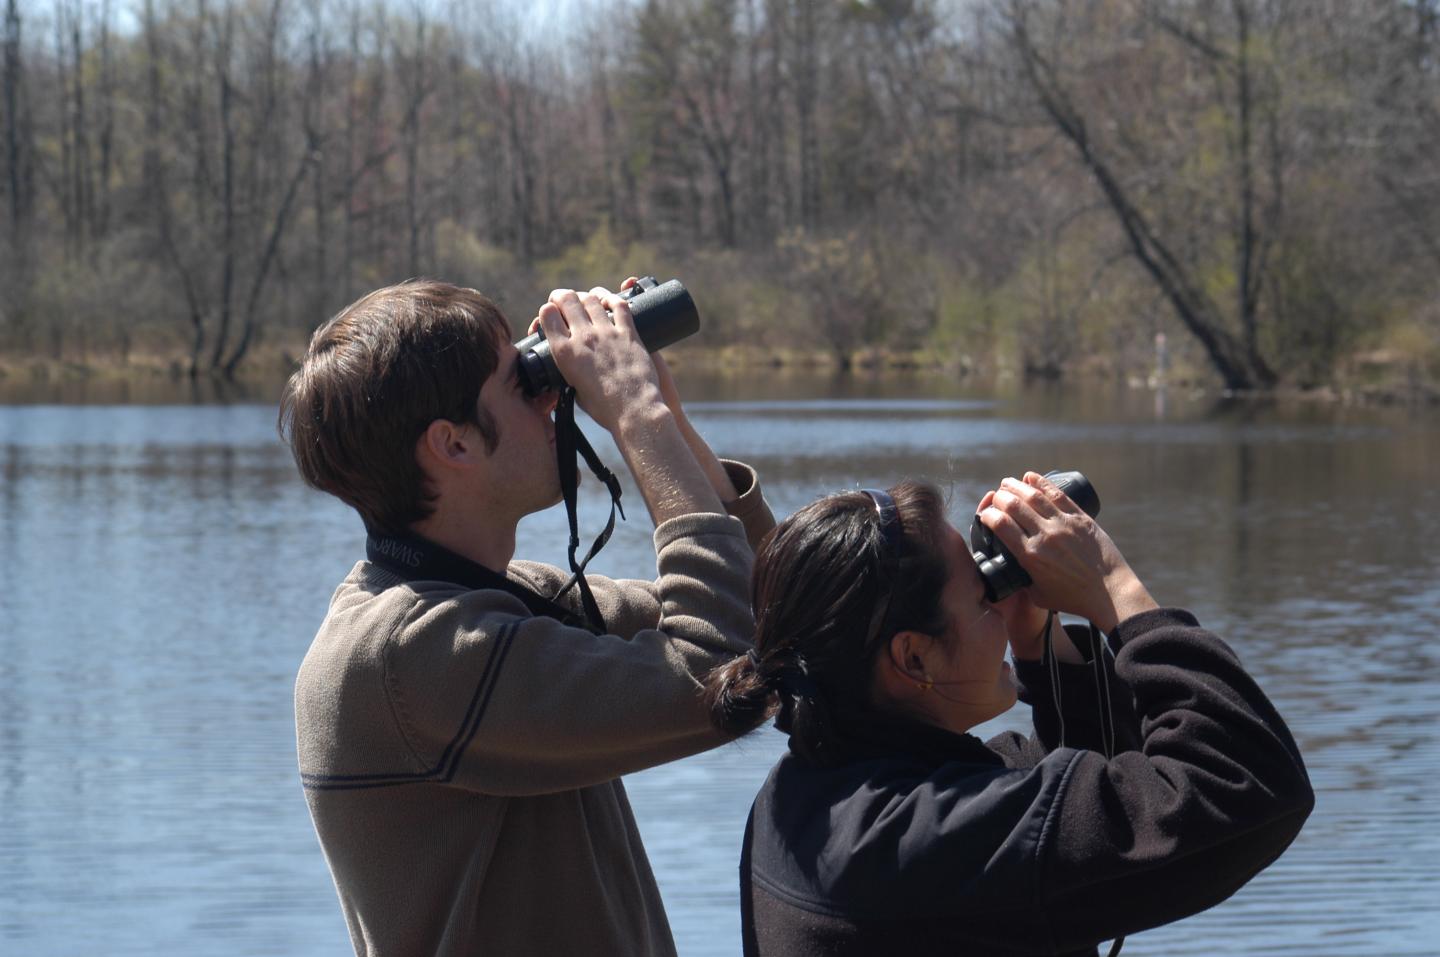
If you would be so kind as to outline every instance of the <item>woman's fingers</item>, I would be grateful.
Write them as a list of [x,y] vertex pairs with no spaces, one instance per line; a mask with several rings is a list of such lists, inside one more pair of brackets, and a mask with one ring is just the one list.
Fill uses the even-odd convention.
[[1078,513],[1082,511],[1070,497],[1057,485],[1048,478],[1038,473],[1028,471],[1023,478],[1024,484],[1035,489],[1039,499],[1050,504],[1058,512],[1072,514]]
[[1033,536],[1040,531],[1043,514],[1035,508],[1038,492],[1012,478],[1007,478],[1001,482],[1001,488],[994,491],[991,506],[1009,516],[1026,536]]
[[1058,498],[1064,500],[1064,494],[1048,480],[1034,472],[1027,472],[1022,479],[1008,477],[1002,481],[1001,487],[1023,501],[1030,509],[1043,518],[1050,518],[1058,515],[1062,510]]
[[993,504],[978,513],[977,519],[989,529],[1012,554],[1018,555],[1026,550],[1026,533],[1009,513]]

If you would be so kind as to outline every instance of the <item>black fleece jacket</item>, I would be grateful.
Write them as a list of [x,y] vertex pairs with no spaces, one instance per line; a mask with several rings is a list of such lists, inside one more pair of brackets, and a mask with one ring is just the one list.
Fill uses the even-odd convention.
[[[1019,955],[1094,954],[1097,943],[1195,914],[1227,898],[1287,849],[1313,807],[1313,793],[1297,748],[1283,721],[1229,648],[1183,610],[1156,610],[1123,621],[1109,638],[1116,657],[1105,656],[1109,696],[1089,665],[1061,665],[1060,712],[1046,667],[1038,663],[1019,663],[1023,699],[1033,707],[1036,733],[1028,739],[1011,731],[987,742],[924,725],[869,719],[846,732],[839,764],[820,768],[789,752],[774,768],[752,807],[741,865],[742,923],[746,955]],[[1101,705],[1108,697],[1115,747],[1107,760]]]

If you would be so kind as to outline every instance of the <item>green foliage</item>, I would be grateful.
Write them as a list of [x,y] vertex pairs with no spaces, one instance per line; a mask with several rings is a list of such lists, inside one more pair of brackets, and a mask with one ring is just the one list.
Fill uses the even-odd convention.
[[484,242],[476,235],[452,219],[447,218],[438,223],[436,231],[436,259],[438,274],[454,278],[476,288],[498,290],[516,270],[516,257],[509,251]]
[[947,263],[935,263],[934,280],[937,296],[937,313],[935,327],[928,341],[945,362],[967,368],[994,363],[996,359],[1014,358],[1016,343],[1012,318],[1018,310],[1014,298],[1005,287],[991,288]]
[[887,327],[902,309],[885,296],[888,289],[876,251],[862,242],[855,231],[842,236],[818,236],[797,228],[777,238],[776,253],[790,281],[809,303],[817,339],[825,344],[842,367],[848,367],[858,349],[880,343]]
[[1351,260],[1336,256],[1333,248],[1297,236],[1280,250],[1273,272],[1268,301],[1271,310],[1270,321],[1266,323],[1266,347],[1301,386],[1318,386],[1329,381],[1337,362],[1368,339],[1376,341],[1378,332],[1400,317],[1387,314],[1392,305],[1369,293],[1371,284]]
[[616,238],[607,226],[601,225],[592,232],[583,244],[570,247],[559,254],[538,264],[537,279],[548,288],[574,288],[587,289],[597,285],[614,288],[629,275],[654,274],[663,279],[664,264],[651,246],[637,242],[626,243]]

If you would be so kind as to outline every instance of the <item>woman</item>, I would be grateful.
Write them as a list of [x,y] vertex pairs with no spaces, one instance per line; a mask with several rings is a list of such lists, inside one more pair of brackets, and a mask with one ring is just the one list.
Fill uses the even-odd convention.
[[[746,831],[741,868],[744,953],[761,955],[956,954],[1094,954],[1097,943],[1194,914],[1228,897],[1290,845],[1314,803],[1299,751],[1282,720],[1228,647],[1183,610],[1159,608],[1106,533],[1047,479],[1029,472],[983,497],[978,515],[1034,579],[1026,590],[992,606],[963,536],[948,524],[936,489],[908,481],[887,492],[847,492],[816,501],[781,523],[761,548],[753,574],[756,650],[710,675],[706,692],[716,725],[735,735],[759,726],[778,707],[777,727],[789,733],[789,748],[757,796]],[[1008,710],[1019,696],[1033,708],[1035,733],[978,740],[968,730]],[[1047,609],[1085,617],[1094,627],[1061,628]]]

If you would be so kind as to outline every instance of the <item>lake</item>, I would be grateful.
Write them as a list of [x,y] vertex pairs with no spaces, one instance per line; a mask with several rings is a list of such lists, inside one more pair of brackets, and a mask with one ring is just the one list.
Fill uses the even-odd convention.
[[[0,953],[13,954],[313,955],[350,953],[345,927],[304,803],[294,762],[293,676],[335,586],[362,553],[363,530],[351,511],[302,485],[274,430],[273,392],[184,401],[151,389],[140,404],[0,405],[0,776]],[[1199,916],[1130,938],[1125,954],[1435,955],[1440,952],[1440,438],[1440,412],[1217,400],[1114,389],[976,390],[942,381],[778,377],[682,381],[693,419],[717,451],[757,465],[777,516],[829,491],[926,476],[950,494],[952,519],[963,527],[976,499],[1006,474],[1071,467],[1089,475],[1103,502],[1100,518],[1160,602],[1188,607],[1235,648],[1292,724],[1318,791],[1317,809],[1295,846],[1234,898]],[[626,779],[682,956],[738,954],[737,848],[751,798],[785,741],[769,728],[731,746]],[[610,576],[653,577],[648,522],[630,483],[631,516],[592,567]],[[558,508],[523,522],[517,556],[564,563],[564,515]],[[607,503],[592,481],[581,493],[582,534],[599,531]],[[979,731],[1027,726],[1018,709]],[[595,443],[612,467],[622,465],[612,445]]]

